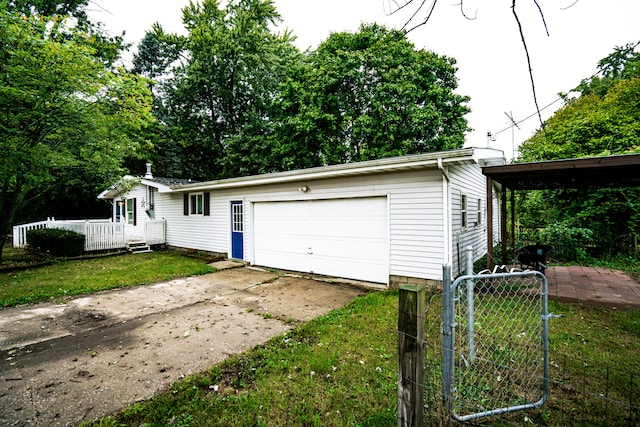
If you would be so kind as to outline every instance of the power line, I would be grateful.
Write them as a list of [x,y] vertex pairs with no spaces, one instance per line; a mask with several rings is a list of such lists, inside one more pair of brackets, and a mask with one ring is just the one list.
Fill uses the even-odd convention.
[[[529,119],[538,115],[538,111],[536,111],[528,116],[516,122],[514,122],[510,125],[503,129],[494,133],[492,133],[493,136],[497,136],[499,134],[512,128],[514,125],[517,126],[522,123]],[[559,97],[553,101],[540,109],[540,111],[544,111],[546,109],[550,107],[559,101],[563,100],[563,97]]]
[[[538,116],[539,112],[545,110],[559,101],[563,100],[565,98],[559,97],[553,101],[542,108],[536,111],[523,119],[518,121],[519,122],[514,122],[510,125],[503,129],[494,133],[490,133],[491,136],[494,137],[501,133],[510,129],[515,125],[516,126],[533,117]],[[603,70],[599,69],[586,79],[583,79],[583,81],[588,81],[593,79],[603,72]],[[640,39],[630,48],[634,51],[640,44]],[[626,45],[630,46],[631,44]]]

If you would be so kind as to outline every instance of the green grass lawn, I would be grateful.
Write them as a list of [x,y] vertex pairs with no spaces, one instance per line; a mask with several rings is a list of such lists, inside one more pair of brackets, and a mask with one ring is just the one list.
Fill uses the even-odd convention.
[[179,277],[204,274],[215,270],[201,260],[186,257],[175,251],[157,251],[149,253],[70,261],[58,261],[48,266],[13,272],[0,273],[0,307],[7,307],[22,304],[54,300],[58,301],[73,296],[122,287],[127,287],[164,281]]

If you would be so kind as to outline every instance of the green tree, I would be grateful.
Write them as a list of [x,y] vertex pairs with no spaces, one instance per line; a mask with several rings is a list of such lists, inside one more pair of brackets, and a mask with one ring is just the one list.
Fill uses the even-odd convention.
[[273,126],[273,106],[280,83],[297,52],[289,33],[275,34],[272,29],[281,21],[272,0],[237,0],[228,2],[223,8],[218,0],[205,0],[198,4],[192,2],[183,9],[183,23],[189,34],[183,38],[163,33],[159,28],[155,28],[155,37],[165,46],[179,47],[180,54],[174,57],[176,50],[164,49],[164,53],[156,48],[146,69],[162,68],[164,64],[173,63],[156,93],[162,100],[155,104],[163,108],[156,113],[169,133],[163,145],[180,151],[183,174],[196,179],[207,179],[245,175],[272,171],[270,137]]
[[153,99],[153,114],[156,119],[151,125],[146,128],[146,136],[151,142],[151,148],[145,153],[146,157],[141,161],[131,161],[126,165],[132,170],[144,170],[144,161],[151,161],[154,165],[154,171],[158,176],[173,177],[193,176],[189,170],[189,165],[183,162],[184,152],[185,147],[170,133],[173,125],[173,118],[167,103],[167,95],[165,91],[172,68],[182,59],[186,37],[165,33],[160,24],[155,23],[145,35],[139,44],[133,59],[133,72],[145,77]]
[[[465,105],[469,98],[453,93],[457,86],[455,60],[427,51],[416,49],[402,32],[387,29],[377,24],[361,25],[358,33],[334,33],[306,58],[306,65],[300,66],[288,83],[290,87],[284,93],[280,105],[286,112],[278,129],[277,137],[284,145],[282,163],[285,168],[307,166],[311,163],[334,164],[458,148],[464,144],[464,134],[468,127],[464,116],[470,109]],[[299,161],[295,161],[297,153],[306,153]]]
[[[628,45],[623,48],[616,48],[613,53],[600,61],[598,74],[582,81],[575,91],[581,94],[576,99],[567,99],[566,105],[555,113],[547,122],[544,130],[539,131],[520,147],[522,161],[532,161],[632,153],[640,152],[640,55],[634,50],[636,46]],[[561,224],[566,229],[590,229],[596,245],[604,252],[613,253],[623,250],[627,247],[624,243],[640,233],[640,188],[627,189],[549,190],[537,196],[530,195],[523,200],[523,223],[524,227],[539,228],[552,224]]]
[[67,15],[86,20],[86,14],[84,10],[85,6],[89,3],[88,0],[71,0],[67,1],[53,0],[11,0],[7,2],[7,6],[15,11],[28,15],[35,14],[45,16],[67,16]]
[[0,4],[0,101],[0,140],[2,145],[0,153],[0,234],[6,236],[20,211],[31,209],[35,202],[56,185],[56,179],[66,176],[76,169],[89,172],[103,183],[121,174],[123,158],[136,155],[143,141],[141,131],[152,119],[150,112],[150,96],[142,78],[108,66],[117,47],[105,45],[106,37],[94,37],[94,32],[68,25],[68,20],[61,16],[46,16],[35,13],[26,14],[3,0]]
[[581,81],[580,85],[572,90],[583,96],[593,94],[603,97],[607,94],[612,85],[621,80],[625,80],[640,76],[640,53],[636,49],[639,43],[625,45],[621,47],[615,47],[612,53],[598,62],[598,73]]

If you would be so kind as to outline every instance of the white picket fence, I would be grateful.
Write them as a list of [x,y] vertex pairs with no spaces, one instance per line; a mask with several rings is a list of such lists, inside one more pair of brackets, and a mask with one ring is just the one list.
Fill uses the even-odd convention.
[[[113,222],[109,219],[87,220],[66,220],[62,221],[48,218],[50,219],[43,221],[20,225],[13,227],[13,247],[23,247],[27,245],[27,232],[34,229],[51,228],[63,229],[77,232],[81,234],[85,235],[85,252],[124,248],[128,239],[126,232],[124,223]],[[148,245],[166,244],[165,234],[166,228],[166,223],[164,219],[160,220],[147,221],[144,226],[145,240]],[[140,238],[135,238],[135,240],[140,240]]]

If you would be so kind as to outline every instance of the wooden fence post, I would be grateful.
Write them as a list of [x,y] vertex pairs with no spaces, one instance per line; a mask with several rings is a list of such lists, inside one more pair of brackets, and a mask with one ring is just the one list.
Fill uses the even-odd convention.
[[398,345],[398,385],[397,390],[398,404],[397,427],[423,426],[424,398],[424,360],[425,352],[424,348],[425,300],[425,287],[405,286],[399,289]]

